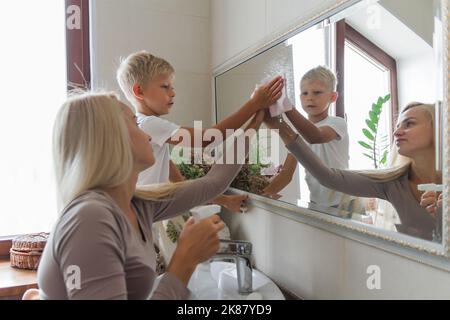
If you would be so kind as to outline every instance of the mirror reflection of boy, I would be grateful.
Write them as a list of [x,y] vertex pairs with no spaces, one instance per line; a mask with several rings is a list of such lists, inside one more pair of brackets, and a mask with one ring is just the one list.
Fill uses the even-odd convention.
[[[329,115],[329,106],[337,100],[338,95],[336,91],[337,81],[335,74],[329,69],[319,65],[305,73],[300,82],[301,93],[300,98],[303,110],[307,113],[308,119],[294,108],[285,113],[294,127],[310,146],[313,151],[324,161],[329,168],[348,169],[349,153],[349,139],[346,121],[342,118]],[[340,205],[343,199],[342,194],[324,187],[307,171],[305,177],[310,192],[310,202],[331,207],[336,207]],[[270,184],[263,191],[264,195],[274,198],[280,198],[279,192],[289,184],[296,169],[297,161],[293,155],[289,154],[278,174],[272,179]]]

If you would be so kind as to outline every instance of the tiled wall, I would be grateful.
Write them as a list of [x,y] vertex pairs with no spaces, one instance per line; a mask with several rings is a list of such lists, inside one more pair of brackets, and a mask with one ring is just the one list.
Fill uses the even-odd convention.
[[119,64],[120,58],[138,50],[145,50],[162,57],[169,61],[174,67],[176,71],[175,85],[176,93],[175,104],[171,113],[167,118],[181,125],[193,126],[193,120],[202,120],[208,127],[211,123],[211,81],[210,0],[97,0],[91,1],[92,57],[93,84],[97,88],[104,88],[121,92],[115,78],[115,71]]

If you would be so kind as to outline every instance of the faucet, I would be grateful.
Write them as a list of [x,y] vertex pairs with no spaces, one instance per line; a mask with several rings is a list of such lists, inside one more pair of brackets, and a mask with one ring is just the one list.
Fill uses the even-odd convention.
[[252,268],[250,260],[252,249],[252,245],[250,242],[234,240],[224,240],[220,239],[220,247],[218,251],[209,261],[226,260],[233,260],[236,264],[238,287],[238,292],[241,294],[245,294],[252,293]]

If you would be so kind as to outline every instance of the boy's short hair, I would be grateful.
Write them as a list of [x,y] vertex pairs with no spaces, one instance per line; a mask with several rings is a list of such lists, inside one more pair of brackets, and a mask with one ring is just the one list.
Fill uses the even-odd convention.
[[306,72],[303,76],[301,80],[301,83],[306,80],[318,80],[322,82],[326,85],[327,85],[331,92],[332,91],[336,91],[337,85],[337,79],[333,71],[327,67],[323,66],[319,66],[317,67],[312,69]]
[[174,73],[174,69],[170,63],[159,57],[153,55],[146,51],[140,51],[129,55],[129,56],[122,60],[116,74],[117,80],[121,89],[129,101],[133,104],[136,102],[133,93],[133,87],[135,83],[143,87],[151,80],[156,76],[164,74],[165,75],[169,75]]

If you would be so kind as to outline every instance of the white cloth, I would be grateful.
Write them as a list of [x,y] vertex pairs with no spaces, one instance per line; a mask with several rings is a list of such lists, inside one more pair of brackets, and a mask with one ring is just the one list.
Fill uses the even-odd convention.
[[[338,117],[328,116],[328,117],[314,124],[318,127],[329,126],[335,131],[338,136],[337,138],[329,142],[320,144],[310,144],[310,146],[313,151],[329,168],[348,169],[349,163],[349,139],[346,121],[342,118]],[[343,198],[343,194],[327,188],[321,185],[310,173],[306,171],[305,178],[310,191],[310,200],[318,204],[326,206],[335,206],[341,204]]]
[[169,146],[166,142],[169,138],[173,136],[180,127],[180,126],[159,117],[153,116],[147,116],[139,113],[135,113],[138,119],[138,124],[141,129],[149,135],[151,136],[152,140],[150,143],[152,147],[155,160],[154,165],[139,174],[137,185],[162,183],[169,182],[170,156]]

